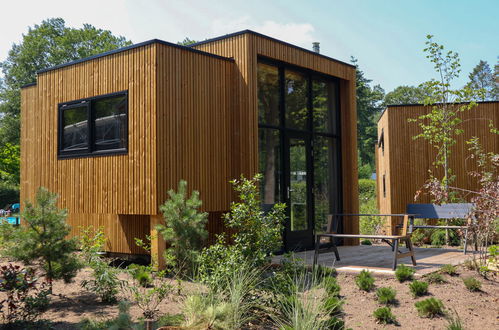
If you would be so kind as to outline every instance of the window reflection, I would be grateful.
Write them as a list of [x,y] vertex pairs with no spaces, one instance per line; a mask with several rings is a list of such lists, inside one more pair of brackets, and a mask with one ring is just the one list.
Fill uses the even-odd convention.
[[259,118],[259,123],[262,124],[277,126],[279,125],[279,76],[277,67],[261,63],[259,63],[257,76],[258,82],[258,96]]
[[336,118],[338,109],[336,109],[336,86],[334,82],[330,81],[314,80],[312,84],[313,106],[313,122],[314,131],[318,132],[336,134]]
[[261,188],[261,195],[263,204],[271,205],[280,201],[279,197],[280,195],[280,150],[279,131],[275,129],[271,129],[259,128],[259,172],[263,174],[263,179],[260,186]]
[[63,128],[62,145],[62,150],[72,150],[83,149],[88,148],[88,124],[87,126],[88,119],[87,106],[83,104],[83,106],[64,109],[62,113]]
[[308,110],[307,106],[308,92],[308,86],[306,76],[296,72],[286,70],[285,75],[285,109],[286,127],[302,130],[306,130],[307,126]]
[[93,107],[95,119],[94,123],[95,135],[95,150],[117,149],[125,147],[126,131],[126,112],[127,100],[126,96],[116,96],[118,97],[103,98],[93,102]]

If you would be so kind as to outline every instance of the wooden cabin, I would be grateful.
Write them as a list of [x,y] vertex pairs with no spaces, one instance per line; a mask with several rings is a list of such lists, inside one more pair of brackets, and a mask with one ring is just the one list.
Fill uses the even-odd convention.
[[[234,194],[228,180],[261,172],[264,177],[261,187],[263,205],[285,202],[288,206],[288,217],[282,245],[289,250],[312,248],[314,231],[324,230],[326,214],[333,212],[358,212],[355,86],[355,67],[320,54],[247,30],[185,47],[158,40],[145,42],[43,70],[38,72],[37,83],[22,87],[21,160],[21,200],[33,200],[37,188],[43,185],[60,196],[60,206],[68,210],[73,235],[77,235],[81,226],[102,226],[108,239],[107,250],[114,253],[137,254],[147,253],[135,245],[134,237],[142,238],[154,231],[154,226],[163,220],[158,208],[167,198],[167,190],[176,188],[180,179],[187,180],[189,189],[199,190],[203,203],[202,210],[209,213],[208,230],[213,234],[223,230],[221,215],[228,210]],[[358,233],[358,219],[352,219],[340,226],[345,233]],[[165,244],[158,240],[153,245],[153,253],[160,253]]]
[[[431,108],[420,105],[394,105],[387,107],[378,122],[378,142],[376,148],[376,172],[378,205],[381,213],[405,213],[407,204],[414,203],[430,203],[431,201],[428,195],[422,195],[416,202],[414,198],[417,192],[429,178],[428,170],[432,170],[435,176],[442,177],[443,173],[432,165],[436,158],[436,149],[429,145],[427,141],[421,138],[416,139],[412,138],[421,133],[418,123],[407,121],[411,118],[415,119],[424,114],[428,113]],[[478,102],[476,108],[461,113],[462,122],[459,126],[464,132],[456,137],[457,143],[452,147],[450,157],[450,167],[456,178],[452,185],[464,189],[475,190],[479,188],[478,181],[468,174],[477,169],[476,161],[470,157],[469,146],[465,143],[473,137],[478,137],[485,151],[499,153],[499,135],[490,132],[489,123],[493,123],[494,127],[499,127],[499,102]],[[396,224],[392,223],[386,226],[387,232],[391,232]],[[471,199],[471,194],[466,197]]]

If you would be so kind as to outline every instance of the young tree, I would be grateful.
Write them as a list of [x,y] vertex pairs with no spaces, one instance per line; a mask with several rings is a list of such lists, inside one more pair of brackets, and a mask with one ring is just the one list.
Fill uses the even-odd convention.
[[413,104],[423,104],[425,97],[425,92],[421,87],[409,86],[401,85],[403,86],[399,86],[392,91],[386,94],[384,100],[384,105],[392,105]]
[[52,280],[57,279],[62,279],[66,282],[70,282],[77,272],[81,267],[80,263],[74,253],[77,249],[77,243],[75,239],[66,239],[70,231],[70,226],[66,223],[67,211],[58,209],[56,205],[57,200],[57,196],[41,186],[36,195],[36,205],[27,201],[22,216],[25,225],[14,232],[14,238],[15,244],[10,244],[6,252],[7,255],[12,257],[27,264],[31,264],[35,262],[40,262],[44,271],[50,287],[50,292],[52,292]]
[[15,145],[19,144],[20,87],[26,84],[36,82],[36,71],[46,68],[93,55],[131,44],[131,42],[120,36],[114,36],[110,31],[99,29],[86,23],[81,29],[67,27],[63,18],[52,18],[43,21],[38,25],[28,29],[28,33],[24,35],[21,43],[13,45],[6,60],[0,63],[4,77],[0,82],[0,113],[4,115],[0,120],[0,145],[10,142]]
[[[460,89],[452,89],[451,83],[460,75],[460,60],[457,52],[449,51],[444,54],[444,46],[433,41],[433,36],[429,35],[427,37],[425,52],[433,65],[440,79],[433,79],[420,85],[425,92],[424,105],[431,107],[430,111],[426,114],[420,116],[416,119],[410,119],[409,121],[417,122],[421,129],[421,133],[414,137],[424,139],[437,150],[436,158],[433,164],[438,168],[440,167],[443,171],[443,177],[438,180],[449,197],[448,190],[449,184],[452,180],[452,172],[449,166],[449,158],[452,146],[456,144],[456,136],[463,132],[459,127],[462,121],[460,115],[462,112],[471,110],[477,104],[473,101],[480,92],[466,86]],[[443,200],[439,202],[450,202],[447,200]]]
[[477,65],[469,75],[470,80],[467,86],[471,89],[478,90],[482,90],[483,94],[480,95],[479,101],[484,101],[488,100],[493,101],[499,100],[499,94],[497,94],[497,85],[499,82],[496,82],[493,74],[489,64],[485,61],[480,60],[479,64]]
[[178,193],[171,189],[168,193],[170,197],[160,208],[163,214],[166,224],[157,226],[158,231],[170,246],[166,251],[164,256],[170,266],[177,265],[181,274],[191,274],[201,250],[208,235],[206,227],[208,214],[205,212],[199,212],[202,202],[199,198],[199,191],[193,191],[191,197],[187,198],[187,181],[181,180],[178,185]]

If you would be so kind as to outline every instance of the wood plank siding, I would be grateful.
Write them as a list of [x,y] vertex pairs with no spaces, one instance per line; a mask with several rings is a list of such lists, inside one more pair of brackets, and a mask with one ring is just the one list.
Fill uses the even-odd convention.
[[[35,84],[21,89],[21,201],[33,200],[37,190],[41,185],[60,195],[59,207],[67,208],[73,235],[77,235],[79,226],[102,226],[108,239],[107,251],[121,253],[146,253],[136,247],[133,239],[154,232],[154,224],[161,222],[159,207],[167,198],[167,190],[176,188],[180,179],[187,180],[189,190],[199,190],[203,202],[202,211],[209,212],[208,228],[212,235],[224,230],[221,215],[229,209],[230,202],[236,198],[228,181],[243,175],[252,177],[258,170],[258,129],[257,62],[259,57],[270,58],[338,78],[340,90],[343,208],[345,212],[354,213],[358,212],[355,86],[355,67],[309,51],[248,31],[224,38],[198,44],[191,48],[154,40],[40,71]],[[127,154],[68,158],[58,158],[58,104],[121,91],[128,91],[128,149]],[[358,219],[353,219],[344,226],[347,233],[358,233]],[[160,253],[162,243],[156,240],[154,253]]]
[[[344,212],[358,213],[357,148],[357,135],[355,85],[355,67],[271,38],[247,30],[247,33],[238,33],[232,36],[199,43],[193,46],[197,49],[226,57],[234,58],[238,70],[235,85],[237,89],[235,93],[240,101],[233,122],[234,127],[232,131],[235,147],[238,152],[233,160],[233,175],[237,176],[242,173],[246,175],[254,175],[258,170],[258,113],[257,90],[257,63],[259,56],[311,70],[340,79],[340,106],[342,153],[343,208]],[[358,218],[353,218],[343,225],[346,233],[358,233]],[[346,244],[357,244],[357,240],[348,240]]]
[[[384,153],[381,147],[376,146],[377,168],[377,197],[381,213],[400,213],[405,212],[407,204],[414,203],[415,194],[429,177],[428,169],[432,169],[433,173],[438,177],[442,177],[442,171],[434,169],[432,165],[436,156],[436,150],[423,139],[415,139],[411,138],[421,132],[417,123],[409,123],[408,119],[417,117],[428,112],[429,108],[421,105],[411,105],[409,106],[391,106],[387,108],[378,123],[378,139],[383,131],[384,138]],[[474,190],[478,188],[477,181],[468,173],[477,169],[475,160],[471,158],[466,141],[475,136],[479,138],[485,151],[499,153],[499,136],[490,132],[488,125],[491,120],[495,127],[499,127],[499,102],[479,102],[477,106],[470,111],[462,113],[462,123],[459,128],[463,129],[464,133],[458,136],[456,145],[452,147],[450,159],[450,167],[456,178],[452,185],[460,188]],[[417,203],[430,203],[430,198],[426,195],[418,199]],[[393,229],[394,224],[387,224],[387,231]],[[385,192],[383,192],[383,176],[385,176]]]

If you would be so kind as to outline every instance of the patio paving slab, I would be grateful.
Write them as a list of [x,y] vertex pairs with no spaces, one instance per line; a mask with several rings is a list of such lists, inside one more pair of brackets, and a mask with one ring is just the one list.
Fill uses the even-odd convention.
[[[393,274],[392,268],[393,253],[388,245],[384,246],[372,246],[361,245],[357,246],[339,246],[338,249],[341,260],[336,262],[334,252],[323,253],[319,255],[319,264],[330,267],[336,267],[337,271],[358,272],[364,269],[371,271],[377,274]],[[415,267],[417,275],[424,275],[438,270],[442,265],[449,264],[455,265],[462,263],[473,255],[473,251],[468,251],[465,256],[461,249],[437,248],[415,248],[415,254],[417,265]],[[297,252],[296,251],[295,256],[305,261],[307,265],[312,265],[313,262],[314,250]],[[412,266],[410,257],[401,259],[397,263]],[[272,262],[278,263],[283,256],[276,256]]]

